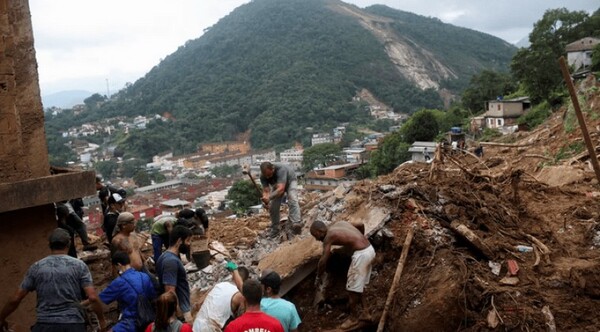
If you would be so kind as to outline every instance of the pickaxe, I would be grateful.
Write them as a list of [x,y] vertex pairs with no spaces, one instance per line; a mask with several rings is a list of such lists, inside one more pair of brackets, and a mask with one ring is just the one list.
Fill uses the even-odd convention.
[[[244,169],[242,172],[244,175],[248,175],[260,198],[261,197],[262,199],[262,191],[258,186],[254,180],[253,176],[252,176],[250,171]],[[267,207],[267,203],[266,205],[264,202],[262,203],[265,208]]]

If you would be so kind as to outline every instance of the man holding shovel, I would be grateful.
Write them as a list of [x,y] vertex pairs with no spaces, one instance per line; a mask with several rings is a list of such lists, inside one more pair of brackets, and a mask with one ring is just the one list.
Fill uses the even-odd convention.
[[271,226],[270,237],[274,238],[279,236],[280,228],[280,207],[284,194],[287,194],[287,200],[289,209],[288,224],[294,234],[298,234],[302,231],[301,215],[298,198],[296,174],[289,164],[264,162],[260,165],[261,175],[260,180],[263,187],[262,198],[262,203],[268,206],[271,220]]

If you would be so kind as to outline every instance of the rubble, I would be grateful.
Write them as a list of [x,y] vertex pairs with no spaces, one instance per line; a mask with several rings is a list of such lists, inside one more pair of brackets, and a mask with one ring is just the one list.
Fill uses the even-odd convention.
[[[302,234],[289,241],[276,241],[262,236],[270,222],[266,213],[246,218],[218,220],[211,224],[209,241],[218,241],[236,263],[249,267],[254,277],[267,268],[274,268],[284,279],[283,293],[298,307],[306,331],[335,329],[345,318],[343,307],[347,300],[344,286],[349,259],[343,252],[335,251],[328,267],[329,282],[323,293],[324,301],[320,307],[313,306],[314,282],[313,271],[322,250],[321,243],[311,237],[307,229],[316,219],[329,223],[344,220],[358,226],[363,225],[377,253],[371,281],[364,293],[373,320],[365,322],[365,330],[375,330],[381,317],[409,227],[415,223],[416,228],[399,281],[399,288],[391,303],[385,326],[388,331],[477,331],[492,329],[501,330],[597,330],[600,325],[596,312],[600,290],[600,205],[594,171],[584,163],[590,158],[573,151],[573,156],[561,156],[565,148],[581,142],[578,131],[565,131],[563,120],[565,109],[557,112],[543,125],[529,132],[516,132],[497,144],[488,144],[481,159],[468,154],[447,156],[430,164],[406,164],[375,180],[366,180],[322,194],[306,193],[301,198],[302,216],[306,225]],[[194,293],[193,302],[197,305],[212,284],[230,277],[222,264],[227,257],[217,252],[206,271],[200,270],[189,274]],[[600,94],[596,92],[589,95],[588,124],[596,145],[600,145]]]

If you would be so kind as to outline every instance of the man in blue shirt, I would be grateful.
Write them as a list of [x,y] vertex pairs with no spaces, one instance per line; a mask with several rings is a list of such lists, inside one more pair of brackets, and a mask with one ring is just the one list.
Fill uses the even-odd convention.
[[136,271],[130,264],[130,259],[128,253],[121,251],[116,251],[112,257],[112,263],[118,271],[120,276],[111,282],[108,287],[101,292],[99,296],[103,303],[108,304],[114,301],[118,301],[121,312],[121,318],[117,324],[111,328],[115,332],[136,332],[136,319],[138,315],[137,308],[138,295],[144,295],[150,302],[156,298],[156,293],[149,276],[145,273]]
[[170,247],[160,257],[156,265],[156,270],[160,283],[164,288],[164,292],[174,292],[177,296],[180,311],[183,313],[185,321],[191,324],[193,323],[193,317],[191,316],[190,293],[190,288],[187,278],[187,274],[182,263],[179,255],[189,253],[192,239],[192,232],[189,228],[182,226],[175,226],[170,235],[169,239]]
[[281,279],[278,273],[272,270],[267,269],[261,274],[260,281],[263,287],[263,297],[260,302],[261,310],[265,313],[276,318],[282,325],[285,332],[296,332],[301,320],[294,304],[279,297],[279,292],[281,284]]

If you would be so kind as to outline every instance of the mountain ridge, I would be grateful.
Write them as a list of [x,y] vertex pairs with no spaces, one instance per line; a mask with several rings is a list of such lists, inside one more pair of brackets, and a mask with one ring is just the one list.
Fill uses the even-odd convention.
[[133,132],[119,144],[132,154],[147,157],[161,151],[192,152],[200,142],[229,140],[242,131],[252,130],[251,144],[257,148],[284,146],[298,140],[306,140],[305,126],[319,130],[335,126],[341,122],[369,121],[361,105],[351,104],[352,97],[363,88],[399,112],[411,113],[421,108],[442,108],[444,103],[440,95],[459,94],[472,75],[483,69],[505,70],[516,48],[497,38],[467,29],[448,25],[440,21],[378,5],[363,9],[335,0],[255,0],[237,8],[206,31],[201,37],[187,42],[149,71],[145,76],[116,94],[97,111],[82,113],[78,121],[91,121],[102,116],[163,114],[168,111],[177,121],[150,125],[151,131]]

